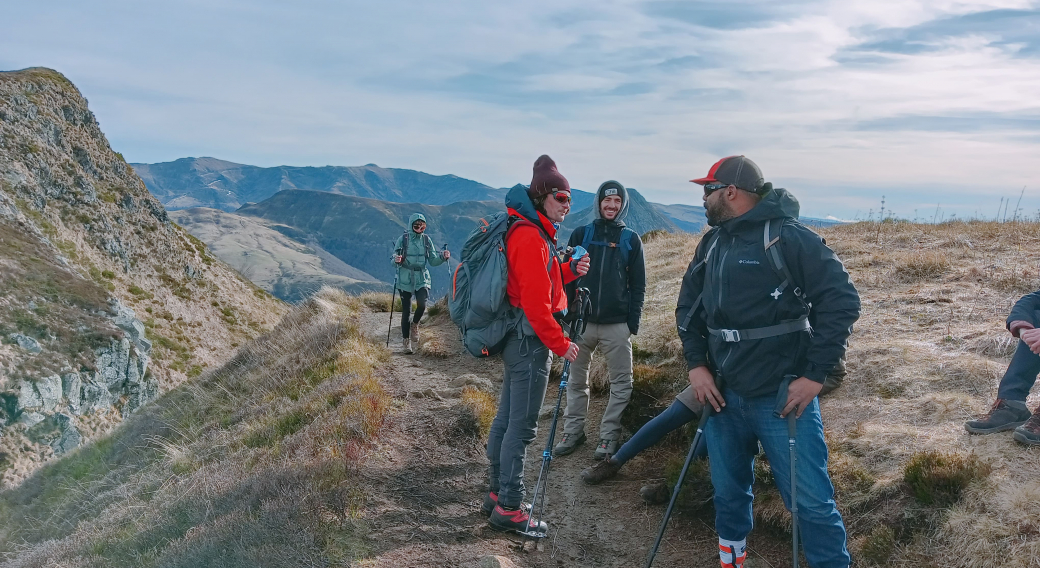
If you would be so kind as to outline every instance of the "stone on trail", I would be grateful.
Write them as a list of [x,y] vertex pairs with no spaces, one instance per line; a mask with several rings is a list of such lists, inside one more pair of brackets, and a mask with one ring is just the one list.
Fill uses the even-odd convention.
[[42,349],[37,340],[35,339],[19,333],[12,333],[8,337],[23,349],[35,354],[41,353]]
[[467,386],[472,386],[480,390],[487,392],[494,392],[494,387],[492,383],[489,379],[473,374],[463,374],[449,382],[448,386],[454,388],[463,388]]
[[480,561],[480,568],[515,568],[515,565],[512,561],[505,557],[499,556],[483,556]]

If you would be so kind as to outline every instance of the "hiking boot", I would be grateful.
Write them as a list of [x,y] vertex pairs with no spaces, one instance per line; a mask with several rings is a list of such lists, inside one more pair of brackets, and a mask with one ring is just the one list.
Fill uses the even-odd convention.
[[480,510],[481,514],[488,518],[491,515],[498,501],[497,492],[489,492],[484,497]]
[[640,490],[640,495],[646,504],[651,505],[655,505],[662,504],[669,501],[671,496],[671,488],[666,482],[659,482],[644,486]]
[[623,464],[614,462],[610,459],[606,459],[593,466],[585,469],[581,473],[581,478],[586,484],[595,485],[612,478],[616,476]]
[[403,353],[407,354],[411,354],[414,352],[411,346],[409,338],[405,337],[402,337],[401,344],[401,348]]
[[617,452],[619,445],[618,440],[613,440],[601,439],[598,446],[594,452],[593,457],[596,460],[604,460],[612,456]]
[[582,444],[587,440],[586,436],[584,432],[573,434],[563,434],[560,443],[555,446],[553,452],[555,456],[562,456],[571,454]]
[[516,509],[508,509],[496,504],[489,519],[489,524],[493,530],[507,531],[530,536],[544,537],[548,531],[548,526],[544,521],[531,519],[528,511],[523,507]]
[[1024,402],[1018,401],[1010,401],[1003,399],[997,399],[988,413],[980,419],[968,421],[964,426],[969,433],[976,434],[987,434],[1016,429],[1030,419],[1030,413]]
[[1040,445],[1040,407],[1037,412],[1033,413],[1027,421],[1022,425],[1015,428],[1013,435],[1013,439],[1021,443],[1028,445]]

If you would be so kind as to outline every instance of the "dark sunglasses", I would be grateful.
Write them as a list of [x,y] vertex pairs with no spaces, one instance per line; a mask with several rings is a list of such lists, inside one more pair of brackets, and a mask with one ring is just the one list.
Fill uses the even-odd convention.
[[724,189],[730,186],[732,184],[712,183],[707,183],[703,185],[704,192],[704,196],[706,197],[719,190]]
[[571,197],[569,193],[561,192],[553,192],[552,196],[558,203],[563,204],[568,204],[572,201]]
[[421,228],[426,226],[426,224],[422,222],[417,222],[412,225],[413,230],[414,229]]

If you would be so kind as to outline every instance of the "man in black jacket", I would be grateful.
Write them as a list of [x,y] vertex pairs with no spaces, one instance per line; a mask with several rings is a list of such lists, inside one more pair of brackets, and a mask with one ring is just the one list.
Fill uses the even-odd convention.
[[570,246],[582,246],[589,252],[591,264],[588,274],[567,287],[570,297],[577,286],[590,288],[592,311],[588,318],[588,327],[580,340],[578,357],[572,365],[567,394],[567,405],[561,442],[553,449],[556,455],[569,455],[587,439],[584,430],[589,403],[588,376],[593,353],[598,348],[606,358],[610,381],[610,396],[601,421],[598,444],[592,457],[603,460],[617,452],[621,434],[620,418],[631,397],[633,387],[632,336],[638,332],[645,291],[645,270],[641,239],[634,231],[626,227],[623,221],[629,208],[629,196],[625,187],[616,181],[608,181],[599,186],[594,203],[596,218],[591,224],[574,229],[568,242]]
[[1028,445],[1040,445],[1040,407],[1031,414],[1026,405],[1026,399],[1040,372],[1040,304],[1040,290],[1021,298],[1015,305],[1007,319],[1006,327],[1013,336],[1020,339],[1012,360],[999,385],[997,398],[989,413],[979,419],[966,422],[965,427],[968,432],[975,434],[986,434],[1014,429],[1013,439]]
[[[843,265],[819,236],[797,222],[798,202],[791,194],[764,181],[758,166],[741,155],[719,160],[705,177],[691,181],[704,186],[704,204],[711,229],[701,241],[683,281],[676,309],[677,325],[689,370],[689,381],[699,401],[720,412],[708,421],[706,432],[722,565],[741,566],[746,555],[746,536],[752,530],[753,464],[761,442],[784,502],[790,509],[791,469],[786,416],[795,413],[798,517],[806,558],[812,568],[846,568],[850,562],[843,522],[834,502],[834,489],[827,472],[827,452],[817,398],[828,372],[839,362],[860,309],[859,296]],[[808,324],[811,309],[813,326]]]

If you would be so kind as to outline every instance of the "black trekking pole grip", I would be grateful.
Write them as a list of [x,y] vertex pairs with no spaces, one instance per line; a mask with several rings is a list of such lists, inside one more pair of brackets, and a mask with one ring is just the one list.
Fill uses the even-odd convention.
[[[671,497],[663,518],[656,538],[645,567],[651,568],[658,550],[682,485],[704,433],[708,419],[716,413],[712,405],[705,401],[694,438],[680,474],[673,489]],[[716,389],[720,386],[716,379]]]

